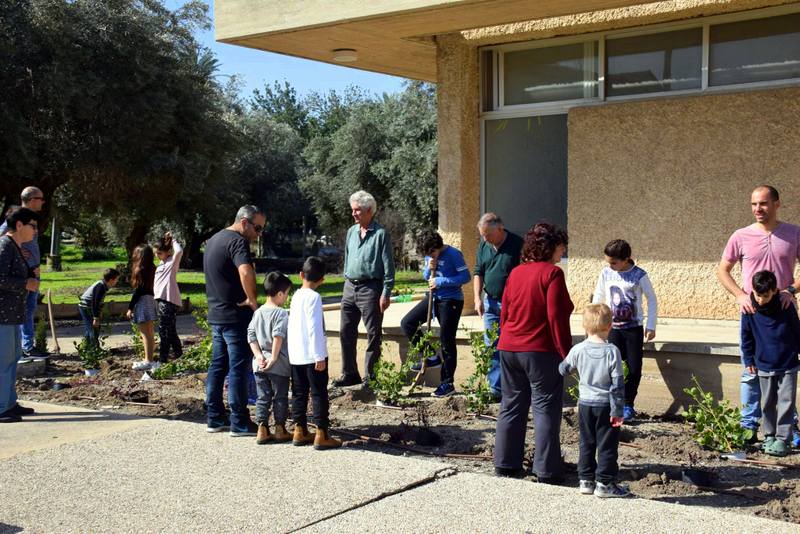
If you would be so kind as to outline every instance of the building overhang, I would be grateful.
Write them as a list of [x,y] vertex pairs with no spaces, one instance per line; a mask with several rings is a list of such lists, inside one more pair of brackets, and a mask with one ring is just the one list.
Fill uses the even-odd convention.
[[433,82],[437,82],[435,36],[478,28],[650,3],[642,0],[371,0],[337,0],[214,0],[216,40],[222,42],[335,64],[335,50],[355,50],[356,60],[344,64],[349,67]]

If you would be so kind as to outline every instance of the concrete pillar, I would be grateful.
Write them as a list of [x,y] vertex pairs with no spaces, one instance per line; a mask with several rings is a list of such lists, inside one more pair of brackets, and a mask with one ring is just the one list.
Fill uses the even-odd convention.
[[[436,37],[437,47],[438,95],[438,186],[439,230],[445,242],[458,248],[462,251],[470,268],[474,265],[479,237],[475,226],[480,215],[480,147],[479,100],[479,69],[477,49],[468,45],[459,34],[449,34]],[[474,308],[471,285],[464,285],[465,313],[472,312]]]

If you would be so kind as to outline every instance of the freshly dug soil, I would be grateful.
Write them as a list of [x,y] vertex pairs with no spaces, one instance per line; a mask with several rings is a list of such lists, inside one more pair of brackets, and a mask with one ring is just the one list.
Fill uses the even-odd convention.
[[[629,485],[634,494],[640,497],[689,505],[724,507],[743,513],[800,523],[800,453],[795,451],[778,462],[789,467],[752,465],[723,459],[718,453],[700,448],[692,439],[692,427],[679,421],[640,414],[638,420],[624,427],[619,449],[620,481]],[[332,388],[330,392],[332,429],[345,441],[345,446],[361,448],[397,455],[419,455],[455,465],[463,471],[494,473],[492,460],[498,405],[492,405],[484,416],[478,417],[468,412],[465,397],[456,395],[443,399],[432,399],[427,388],[414,396],[412,406],[402,408],[382,407],[356,389],[347,390]],[[51,358],[47,375],[34,378],[20,378],[16,384],[21,399],[75,405],[141,416],[179,419],[204,423],[205,374],[199,373],[158,381],[140,381],[143,372],[130,370],[134,355],[128,350],[114,350],[112,358],[102,363],[100,374],[94,377],[85,377],[76,356]],[[578,481],[576,470],[579,437],[576,408],[563,408],[561,440],[567,474],[565,485],[577,488]],[[713,486],[699,488],[682,480],[682,470],[690,467],[709,471]],[[775,463],[775,459],[763,454],[754,447],[747,454],[748,459]],[[529,429],[526,444],[528,458],[532,453],[534,430]],[[52,389],[58,383],[70,386],[59,390]]]

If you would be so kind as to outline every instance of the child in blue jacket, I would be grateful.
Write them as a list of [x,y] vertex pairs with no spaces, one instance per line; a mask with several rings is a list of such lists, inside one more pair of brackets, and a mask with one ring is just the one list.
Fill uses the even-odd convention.
[[778,293],[776,276],[767,270],[755,273],[752,280],[753,291],[750,296],[756,312],[751,314],[741,314],[741,345],[744,363],[750,373],[758,375],[761,388],[763,452],[775,456],[787,456],[792,437],[795,409],[798,365],[798,350],[800,346],[800,320],[795,306],[783,308]]

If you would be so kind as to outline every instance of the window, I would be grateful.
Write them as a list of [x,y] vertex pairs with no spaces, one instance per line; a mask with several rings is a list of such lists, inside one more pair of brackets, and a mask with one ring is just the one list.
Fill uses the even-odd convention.
[[634,95],[658,92],[675,91],[701,88],[702,42],[702,27],[685,30],[613,39],[608,39],[606,43],[606,96]]
[[709,84],[714,86],[796,78],[800,78],[800,13],[775,17],[710,26],[709,74]]
[[596,41],[568,45],[506,52],[504,56],[504,105],[515,105],[597,97],[598,93],[597,68],[598,62]]

